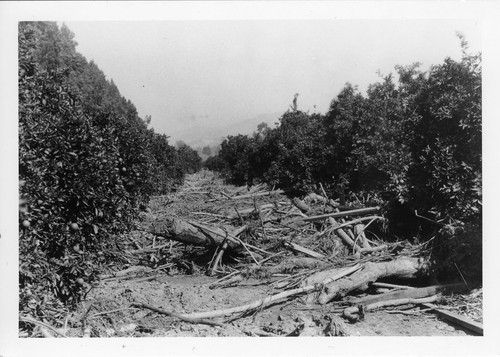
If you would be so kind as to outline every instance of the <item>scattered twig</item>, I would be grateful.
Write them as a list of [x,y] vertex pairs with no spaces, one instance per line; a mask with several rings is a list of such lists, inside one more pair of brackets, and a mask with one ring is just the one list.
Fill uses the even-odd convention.
[[218,214],[209,213],[205,212],[191,212],[191,214],[200,215],[210,216],[213,217],[222,218],[224,219],[231,218],[230,216],[226,216]]
[[379,216],[366,216],[368,217],[363,217],[346,222],[332,228],[333,229],[337,229],[352,226],[358,223],[361,223],[368,220],[369,221],[373,221],[378,219],[383,220],[384,220],[384,218]]
[[228,245],[227,240],[226,238],[223,242],[221,247],[216,252],[215,258],[208,271],[208,275],[210,276],[213,275],[217,268]]
[[219,236],[223,238],[226,238],[244,247],[244,246],[249,247],[256,250],[269,255],[272,255],[272,253],[266,251],[260,248],[244,242],[242,241],[237,237],[231,234],[227,234],[225,235],[210,228],[200,224],[196,222],[188,221],[187,222],[191,225]]
[[433,309],[424,308],[426,309],[413,310],[409,311],[401,310],[390,310],[384,311],[387,313],[392,314],[396,314],[415,315],[420,315],[424,312],[431,310]]
[[[322,286],[314,285],[298,288],[286,291],[257,300],[251,303],[227,309],[179,315],[184,317],[193,319],[204,318],[211,318],[234,314],[246,311],[249,311],[267,306],[275,301],[284,299],[293,296],[321,289]],[[324,284],[330,283],[354,272],[361,268],[361,265],[356,265],[331,278],[326,280]]]
[[348,211],[336,212],[321,215],[306,217],[308,218],[302,218],[302,221],[307,222],[322,220],[326,219],[330,217],[332,218],[336,218],[348,216],[359,215],[367,214],[377,212],[380,210],[380,207],[376,206],[378,207],[374,207],[362,208]]
[[[439,295],[434,295],[434,296],[423,298],[405,298],[393,300],[389,300],[383,301],[378,302],[367,305],[362,309],[363,312],[372,311],[379,308],[390,306],[394,306],[410,304],[420,304],[425,303],[432,302],[436,301],[439,297]],[[343,313],[343,316],[352,322],[359,321],[357,320],[362,319],[362,314],[360,314],[361,309],[360,308],[361,305],[357,305],[352,307],[346,308]]]
[[133,307],[149,309],[150,310],[162,314],[179,319],[183,321],[195,324],[204,324],[214,326],[219,326],[221,327],[225,325],[219,322],[211,321],[201,318],[194,318],[183,315],[178,314],[148,305],[146,304],[134,302],[132,305]]
[[415,212],[415,216],[422,219],[426,221],[437,225],[442,227],[446,225],[445,224],[441,222],[436,221],[420,215],[418,213],[416,209]]
[[295,243],[289,242],[283,242],[284,246],[295,251],[297,251],[315,258],[320,259],[324,259],[325,257],[324,255],[311,250],[307,248],[301,246]]
[[240,213],[236,207],[234,208],[239,219],[242,225],[243,223],[244,225],[244,221]]
[[133,307],[125,307],[127,308],[123,308],[106,311],[97,313],[92,315],[87,318],[90,319],[100,316],[110,314],[117,312],[129,310],[135,310],[139,308]]
[[454,261],[454,264],[460,275],[462,280],[467,288],[468,291],[470,291],[470,289],[467,283],[467,282],[461,272],[456,263]]

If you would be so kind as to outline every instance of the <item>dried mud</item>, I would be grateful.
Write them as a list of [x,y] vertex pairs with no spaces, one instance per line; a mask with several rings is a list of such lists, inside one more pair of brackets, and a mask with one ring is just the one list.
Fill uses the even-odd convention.
[[[267,278],[250,277],[233,286],[210,288],[222,275],[206,276],[205,269],[214,252],[201,247],[192,247],[148,234],[140,229],[121,238],[134,244],[136,248],[149,248],[152,244],[166,248],[143,255],[139,258],[130,256],[130,264],[119,269],[149,265],[144,274],[104,279],[90,289],[85,299],[71,317],[67,336],[81,336],[85,329],[93,337],[182,337],[295,336],[464,336],[473,334],[448,322],[442,321],[429,311],[420,311],[417,306],[411,305],[368,312],[362,321],[351,323],[341,318],[342,302],[335,302],[323,305],[308,302],[307,296],[302,295],[286,301],[277,301],[273,305],[245,314],[233,315],[215,319],[223,326],[215,326],[187,322],[143,308],[132,307],[132,303],[142,303],[178,314],[229,308],[245,304],[275,293]],[[153,223],[157,228],[175,217],[195,217],[192,212],[204,212],[216,215],[234,214],[234,207],[249,206],[238,201],[220,208],[212,198],[221,191],[222,183],[211,177],[193,175],[184,186],[190,189],[188,194],[182,190],[172,196],[158,197],[152,201],[147,211],[143,214],[139,227]],[[225,262],[226,275],[233,269],[231,265],[245,264],[245,259],[241,257],[239,261]],[[197,188],[198,182],[204,182],[203,189]],[[238,189],[233,187],[227,190],[233,192]],[[252,262],[247,256],[248,265]],[[261,204],[260,200],[252,204]]]

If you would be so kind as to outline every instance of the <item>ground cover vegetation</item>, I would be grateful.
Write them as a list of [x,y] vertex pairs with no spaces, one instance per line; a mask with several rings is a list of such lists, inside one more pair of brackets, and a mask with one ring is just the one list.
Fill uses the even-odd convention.
[[101,266],[112,262],[120,248],[117,234],[131,228],[140,208],[144,208],[150,196],[169,193],[183,182],[184,174],[198,170],[202,161],[194,150],[185,145],[177,149],[169,144],[168,137],[148,128],[151,117],[140,118],[134,105],[122,96],[113,81],[108,79],[94,62],[86,60],[75,48],[74,36],[66,26],[59,27],[55,22],[20,22],[18,35],[19,65],[19,149],[20,209],[19,264],[20,310],[35,316],[43,316],[47,309],[64,313],[60,306],[77,303],[85,291],[84,286],[95,281]]

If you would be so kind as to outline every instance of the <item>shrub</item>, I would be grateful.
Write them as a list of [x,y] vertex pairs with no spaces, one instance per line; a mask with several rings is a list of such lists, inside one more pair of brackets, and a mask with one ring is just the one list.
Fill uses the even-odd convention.
[[218,155],[219,160],[225,161],[224,170],[222,173],[224,178],[229,182],[236,185],[244,185],[253,181],[253,176],[250,170],[250,164],[249,159],[255,148],[255,142],[253,138],[240,134],[236,136],[228,136],[221,144],[221,149]]

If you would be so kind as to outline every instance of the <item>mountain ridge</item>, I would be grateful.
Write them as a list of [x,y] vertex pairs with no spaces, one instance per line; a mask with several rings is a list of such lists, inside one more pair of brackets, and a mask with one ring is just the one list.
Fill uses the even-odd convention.
[[275,127],[275,123],[278,123],[282,113],[274,112],[276,113],[266,113],[260,114],[254,117],[237,122],[224,125],[213,125],[208,122],[205,125],[201,124],[195,125],[178,133],[175,138],[184,142],[194,148],[208,146],[212,146],[220,144],[224,138],[230,135],[236,135],[240,134],[247,135],[251,134],[256,131],[259,124],[263,122],[267,123],[271,127]]

